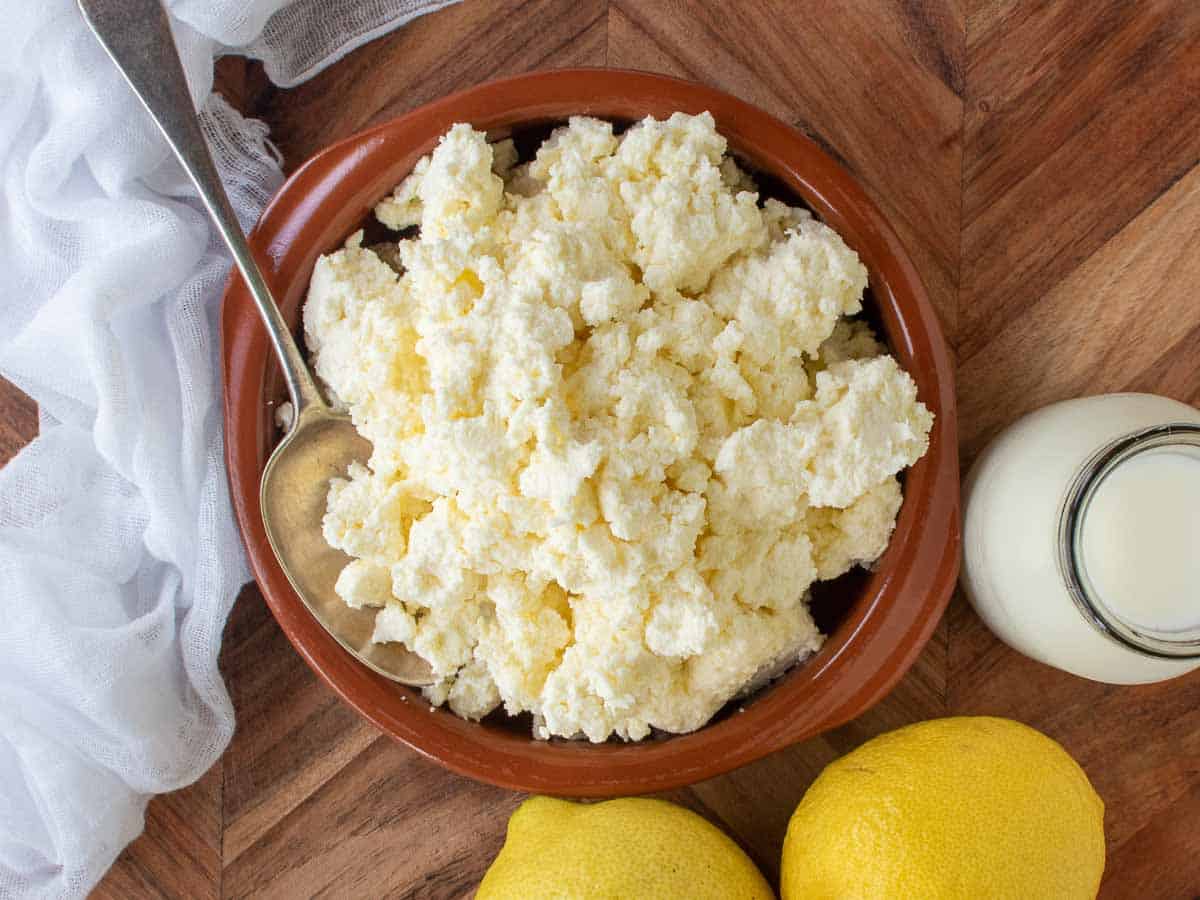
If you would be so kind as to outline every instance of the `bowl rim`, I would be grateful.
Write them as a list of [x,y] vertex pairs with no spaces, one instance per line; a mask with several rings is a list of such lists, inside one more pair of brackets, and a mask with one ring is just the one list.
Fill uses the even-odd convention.
[[272,554],[263,529],[257,487],[273,438],[266,392],[276,375],[267,340],[240,275],[232,271],[222,300],[220,324],[227,468],[234,510],[256,582],[284,633],[311,669],[349,705],[388,735],[459,774],[511,789],[567,796],[610,796],[672,789],[723,773],[847,722],[883,698],[907,672],[937,626],[957,581],[960,543],[958,462],[953,366],[936,314],[901,240],[856,181],[813,141],[768,112],[718,89],[655,73],[603,68],[575,68],[526,73],[470,87],[338,141],[310,158],[285,181],[250,234],[250,243],[290,322],[295,324],[316,256],[341,245],[346,220],[360,220],[455,121],[466,121],[489,130],[586,114],[627,120],[665,111],[711,112],[732,150],[789,185],[863,257],[892,350],[917,381],[920,397],[936,415],[927,454],[907,471],[904,500],[891,542],[850,613],[821,651],[737,711],[687,734],[635,743],[546,742],[462,719],[358,664],[309,616]]

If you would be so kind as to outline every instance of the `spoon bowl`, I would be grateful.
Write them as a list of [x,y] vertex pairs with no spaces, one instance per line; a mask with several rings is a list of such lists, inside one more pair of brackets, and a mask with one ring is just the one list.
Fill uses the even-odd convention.
[[330,480],[344,475],[353,462],[365,463],[371,454],[371,444],[357,432],[348,417],[325,406],[307,406],[267,461],[261,482],[260,502],[267,538],[290,583],[315,617],[342,646],[374,670],[392,679],[416,686],[432,682],[432,674],[426,662],[400,644],[371,642],[377,609],[349,607],[336,593],[335,584],[342,570],[352,559],[326,542],[321,527]]

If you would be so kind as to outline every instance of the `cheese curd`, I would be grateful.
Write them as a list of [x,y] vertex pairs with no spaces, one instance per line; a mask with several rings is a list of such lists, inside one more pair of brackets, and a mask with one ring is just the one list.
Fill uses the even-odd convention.
[[804,210],[757,197],[752,179],[730,159],[710,115],[674,115],[662,122],[647,118],[618,137],[608,122],[576,117],[520,166],[510,142],[493,145],[467,125],[456,125],[375,212],[387,227],[420,231],[399,242],[400,275],[355,237],[316,264],[303,318],[317,372],[374,447],[368,466],[357,465],[331,485],[323,531],[328,542],[353,557],[336,586],[351,607],[378,607],[374,640],[402,642],[429,662],[437,681],[426,697],[474,720],[501,706],[510,714],[532,712],[537,736],[641,739],[655,729],[680,733],[698,728],[749,684],[816,651],[823,641],[806,606],[810,585],[877,558],[887,545],[902,497],[896,474],[924,453],[932,420],[911,380],[853,314],[860,312],[867,271],[838,235]]

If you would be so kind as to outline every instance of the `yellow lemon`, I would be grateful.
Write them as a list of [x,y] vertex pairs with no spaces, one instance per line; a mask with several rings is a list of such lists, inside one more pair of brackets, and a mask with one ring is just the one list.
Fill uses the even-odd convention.
[[920,898],[924,900],[997,898],[1070,900],[1096,897],[1104,866],[1103,804],[1080,767],[1054,740],[1020,723],[1000,718],[964,717],[926,721],[877,737],[828,766],[809,789],[791,819],[784,844],[781,878],[783,900]]
[[529,900],[547,898],[562,900],[613,900],[653,898],[699,900],[773,900],[774,893],[753,863],[730,838],[697,814],[662,800],[638,798],[617,799],[591,805],[543,797],[534,797],[524,802],[510,818],[505,844],[482,881],[475,900]]

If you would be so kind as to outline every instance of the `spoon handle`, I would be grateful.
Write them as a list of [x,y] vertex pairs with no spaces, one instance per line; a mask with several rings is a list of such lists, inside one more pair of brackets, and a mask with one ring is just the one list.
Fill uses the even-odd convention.
[[259,312],[279,362],[298,421],[300,413],[308,406],[326,405],[249,248],[218,175],[196,115],[166,14],[159,0],[77,0],[85,21],[152,117],[195,187],[242,275]]

